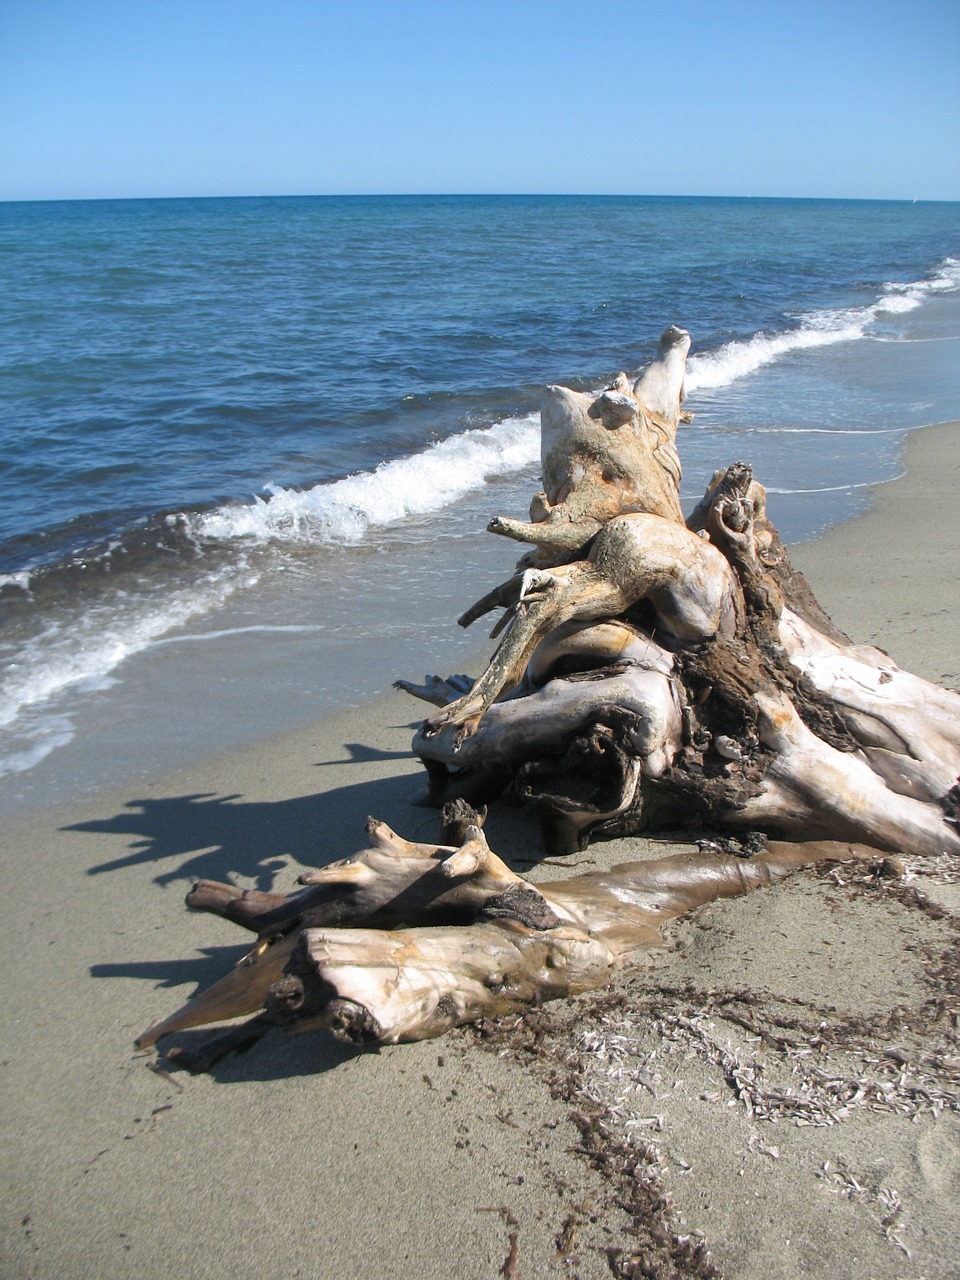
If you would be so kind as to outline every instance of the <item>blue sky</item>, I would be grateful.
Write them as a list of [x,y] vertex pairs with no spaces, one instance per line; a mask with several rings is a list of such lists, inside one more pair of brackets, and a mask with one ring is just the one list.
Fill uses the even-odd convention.
[[956,0],[795,0],[791,3],[556,0],[123,0],[0,0],[0,199],[207,195],[433,192],[553,192],[960,199],[960,3]]

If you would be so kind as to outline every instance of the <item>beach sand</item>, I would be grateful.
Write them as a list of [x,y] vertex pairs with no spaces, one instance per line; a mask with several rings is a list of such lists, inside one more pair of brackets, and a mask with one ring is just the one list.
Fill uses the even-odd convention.
[[[721,1274],[736,1278],[960,1276],[960,970],[956,961],[960,895],[955,869],[942,865],[899,880],[806,872],[771,890],[708,907],[671,929],[667,945],[604,992],[537,1010],[487,1037],[467,1028],[437,1041],[358,1054],[319,1035],[271,1035],[202,1076],[158,1074],[132,1046],[136,1034],[224,972],[243,949],[243,934],[227,922],[184,910],[182,895],[199,876],[285,890],[300,871],[362,848],[364,819],[372,812],[409,838],[433,839],[437,814],[411,805],[423,775],[407,748],[419,705],[400,694],[135,788],[20,813],[7,823],[1,886],[4,989],[0,1059],[3,1074],[2,1275],[12,1277],[314,1277],[496,1277]],[[915,432],[907,444],[907,477],[878,489],[869,514],[792,553],[834,620],[856,639],[877,643],[914,672],[958,688],[960,423]],[[538,841],[530,819],[498,811],[487,826],[491,845],[525,871]],[[568,861],[582,869],[671,851],[654,841],[612,841]],[[639,1271],[630,1258],[644,1249],[660,1270]],[[567,874],[565,868],[539,865],[531,879]]]

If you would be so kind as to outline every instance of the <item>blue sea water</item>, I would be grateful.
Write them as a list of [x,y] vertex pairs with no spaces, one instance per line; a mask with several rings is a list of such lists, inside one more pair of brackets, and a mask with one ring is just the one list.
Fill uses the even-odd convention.
[[511,568],[517,548],[481,532],[491,513],[524,514],[538,475],[537,404],[545,383],[599,388],[617,371],[642,368],[669,321],[692,331],[687,407],[697,416],[681,433],[685,500],[692,506],[714,468],[744,456],[769,489],[771,514],[787,540],[803,539],[854,513],[867,486],[895,474],[905,431],[960,416],[960,204],[594,197],[309,197],[39,203],[0,205],[0,284],[3,288],[0,549],[0,767],[19,785],[43,766],[69,775],[67,744],[109,767],[139,733],[172,754],[246,739],[386,689],[394,677],[447,667],[478,640],[457,634],[455,616]]

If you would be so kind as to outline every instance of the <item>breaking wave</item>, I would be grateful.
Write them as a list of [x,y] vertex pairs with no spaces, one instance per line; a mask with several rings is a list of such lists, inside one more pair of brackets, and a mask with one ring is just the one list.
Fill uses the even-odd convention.
[[[412,455],[384,462],[374,470],[302,489],[272,485],[248,504],[233,503],[181,517],[190,535],[200,540],[356,544],[372,531],[411,517],[435,514],[489,483],[535,466],[539,459],[539,415],[531,413],[453,435]],[[796,328],[773,333],[760,332],[745,340],[731,341],[715,351],[692,355],[687,364],[686,393],[721,389],[795,352],[862,339],[882,317],[912,311],[932,295],[960,289],[960,259],[947,258],[931,277],[916,282],[886,284],[877,300],[863,307],[830,309],[798,315]]]
[[863,307],[830,309],[799,315],[796,329],[770,334],[761,331],[745,341],[732,341],[716,351],[693,356],[688,360],[686,386],[688,394],[700,390],[715,390],[756,372],[793,352],[861,339],[867,336],[871,326],[885,315],[901,314],[916,309],[931,295],[960,290],[960,259],[947,258],[930,278],[909,283],[887,283],[876,301]]
[[301,490],[269,485],[266,497],[258,497],[250,504],[225,505],[205,513],[185,517],[195,538],[215,540],[251,539],[258,541],[357,543],[372,529],[392,524],[410,516],[429,515],[453,504],[461,497],[491,481],[520,472],[539,461],[539,416],[511,417],[491,427],[473,429],[447,438],[415,454],[381,463],[375,470]]

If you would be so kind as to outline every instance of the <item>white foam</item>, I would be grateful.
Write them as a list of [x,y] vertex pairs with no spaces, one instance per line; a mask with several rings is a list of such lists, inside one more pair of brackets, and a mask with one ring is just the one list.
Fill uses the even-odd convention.
[[856,317],[855,313],[838,312],[831,316],[824,312],[817,317],[811,317],[795,330],[771,335],[761,332],[745,342],[731,342],[717,351],[691,357],[687,362],[686,393],[724,387],[795,351],[860,339],[864,334],[865,322]]
[[900,292],[892,292],[883,298],[877,306],[878,313],[896,314],[909,312],[922,305],[923,297],[918,291],[906,291]]
[[321,624],[258,624],[196,633],[162,637],[154,641],[153,645],[189,644],[253,634],[319,634],[327,629]]
[[906,313],[919,307],[930,295],[960,289],[960,259],[946,258],[930,278],[907,283],[890,282],[883,286],[883,292],[876,302],[860,308],[831,309],[803,314],[797,317],[800,322],[796,329],[771,334],[760,332],[748,340],[731,342],[716,351],[690,357],[687,367],[686,387],[687,393],[724,387],[796,351],[863,339],[880,315]]
[[940,293],[954,291],[960,288],[960,259],[946,258],[935,274],[926,280],[904,283],[890,282],[884,288],[884,294],[876,307],[877,313],[899,314],[911,311],[921,306],[929,296]]
[[[861,482],[851,482],[839,485],[807,488],[783,488],[771,486],[764,486],[766,493],[774,495],[789,495],[842,492],[876,487],[877,482],[872,480]],[[889,479],[901,478],[898,476],[893,476]]]
[[376,469],[302,491],[270,485],[266,496],[245,505],[227,505],[188,520],[195,536],[215,540],[252,539],[257,541],[357,543],[373,528],[383,527],[413,515],[423,515],[444,509],[490,480],[513,474],[539,461],[539,415],[507,419],[489,428],[473,429],[450,437],[415,454],[381,464]]
[[914,294],[922,298],[930,294],[960,290],[960,258],[948,257],[939,266],[937,270],[931,277],[906,284],[898,283],[888,283],[884,288],[891,292],[904,292]]
[[904,428],[899,427],[883,428],[833,428],[811,427],[787,427],[774,425],[768,426],[736,428],[736,434],[785,435],[817,435],[838,436],[849,435],[859,437],[878,435],[903,434]]
[[10,774],[27,772],[53,751],[67,744],[74,736],[73,722],[63,716],[54,715],[41,718],[38,723],[24,726],[17,734],[10,737],[4,753],[0,758],[0,777]]

